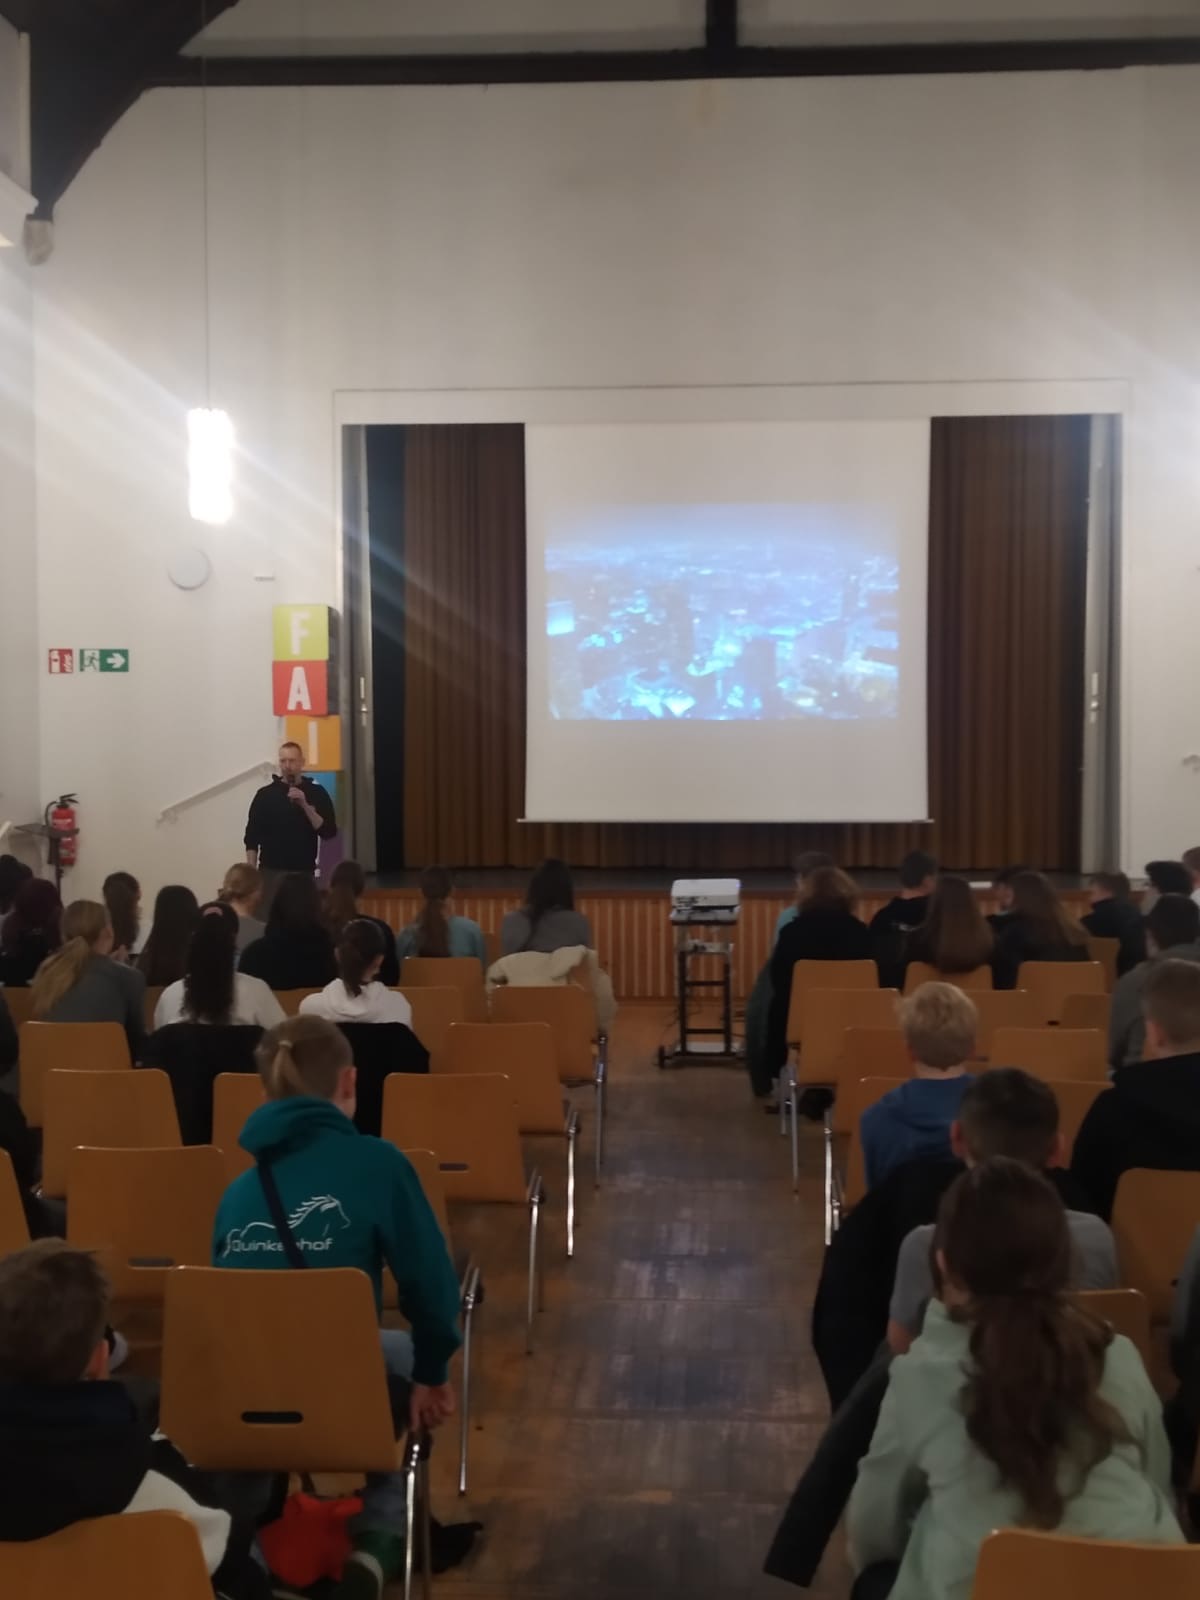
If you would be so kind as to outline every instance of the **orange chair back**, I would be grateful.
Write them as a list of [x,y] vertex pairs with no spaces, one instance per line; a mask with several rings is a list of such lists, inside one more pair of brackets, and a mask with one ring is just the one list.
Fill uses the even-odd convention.
[[896,1029],[897,990],[876,988],[815,989],[804,992],[804,1036],[799,1058],[798,1079],[806,1084],[836,1084],[840,1081],[848,1028]]
[[1104,971],[1107,989],[1111,991],[1117,980],[1117,967],[1120,950],[1120,940],[1116,938],[1087,935],[1087,945],[1091,960],[1099,964]]
[[1072,1298],[1084,1309],[1110,1325],[1116,1333],[1127,1337],[1137,1348],[1148,1371],[1152,1368],[1153,1353],[1149,1310],[1145,1297],[1135,1289],[1120,1288],[1103,1290],[1077,1291]]
[[992,968],[985,965],[964,973],[945,974],[925,962],[911,962],[908,967],[905,976],[904,992],[906,996],[926,982],[942,982],[972,993],[977,990],[990,991],[994,986]]
[[1041,1023],[1056,1023],[1061,1021],[1063,1006],[1067,997],[1074,994],[1107,992],[1108,987],[1104,967],[1097,961],[1079,962],[1029,961],[1021,964],[1018,975],[1018,986],[1035,997],[1039,1014],[1037,1020]]
[[191,1463],[203,1470],[277,1472],[395,1471],[397,1457],[374,1296],[367,1275],[354,1269],[266,1270],[187,1267],[171,1274],[166,1288],[160,1426]]
[[1147,1300],[1152,1324],[1159,1325],[1169,1322],[1175,1286],[1189,1246],[1200,1220],[1200,1172],[1187,1172],[1132,1169],[1123,1173],[1118,1184],[1111,1222],[1123,1284],[1139,1290]]
[[989,1059],[993,1035],[1001,1028],[1028,1028],[1040,1025],[1039,1006],[1035,999],[1024,990],[992,991],[973,991],[970,997],[978,1015],[976,1054],[982,1059]]
[[873,960],[851,960],[819,961],[806,959],[797,962],[793,968],[787,1025],[787,1043],[792,1046],[801,1044],[804,1024],[804,997],[813,990],[845,990],[876,989],[879,985],[878,968]]
[[213,1143],[223,1155],[227,1184],[254,1165],[252,1158],[237,1142],[249,1116],[267,1101],[265,1090],[258,1073],[221,1073],[214,1078],[212,1135]]
[[460,988],[448,985],[439,987],[425,986],[400,987],[400,992],[406,997],[412,1009],[412,1030],[430,1055],[431,1067],[435,1066],[445,1046],[446,1038],[450,1027],[465,1020],[464,992]]
[[100,1252],[111,1277],[116,1302],[161,1301],[172,1267],[205,1264],[211,1259],[215,1213],[226,1183],[222,1154],[210,1145],[155,1150],[80,1148],[71,1153],[68,1170],[68,1239],[72,1244]]
[[523,1135],[560,1134],[564,1131],[564,1108],[552,1029],[545,1023],[467,1023],[451,1026],[438,1066],[440,1072],[483,1074],[500,1072],[507,1076],[513,1091],[520,1131]]
[[26,1215],[10,1157],[6,1151],[0,1150],[0,1257],[27,1246],[30,1240]]
[[1103,1087],[1108,1081],[1106,1035],[1095,1029],[1036,1028],[1001,1028],[993,1035],[988,1063],[994,1067],[1017,1067],[1047,1081],[1092,1081]]
[[44,1111],[43,1190],[49,1197],[66,1197],[70,1152],[80,1146],[97,1146],[112,1149],[155,1149],[179,1147],[181,1139],[174,1098],[167,1074],[157,1068],[134,1071],[98,1072],[54,1070],[47,1075],[43,1088]]
[[1128,1600],[1131,1595],[1153,1596],[1153,1600],[1193,1600],[1200,1587],[1200,1546],[1123,1543],[1006,1528],[989,1536],[981,1547],[971,1594],[972,1600],[1013,1600],[1016,1595],[1041,1600],[1045,1597],[1086,1596],[1088,1600]]
[[274,991],[275,997],[286,1016],[290,1017],[299,1014],[300,1004],[307,997],[320,993],[320,989],[310,988],[299,988],[295,989]]
[[525,1204],[526,1181],[512,1087],[505,1075],[438,1074],[430,1075],[391,1074],[384,1083],[382,1135],[400,1149],[421,1148],[436,1151],[449,1202]]
[[566,1083],[591,1081],[595,1064],[593,1041],[596,1030],[595,1002],[590,992],[571,983],[559,986],[499,986],[492,993],[491,1014],[493,1023],[546,1023],[554,1034],[559,1079]]
[[52,1536],[34,1541],[0,1543],[0,1594],[26,1600],[53,1600],[58,1597],[86,1595],[88,1600],[212,1600],[213,1593],[197,1528],[183,1514],[171,1511],[149,1511],[128,1515],[115,1515],[77,1522]]
[[441,1229],[448,1251],[453,1251],[451,1229],[449,1220],[444,1181],[437,1155],[428,1150],[407,1149],[402,1152],[410,1162],[419,1180],[426,1199]]
[[845,1103],[845,1117],[849,1138],[843,1195],[844,1206],[847,1210],[857,1204],[867,1192],[865,1163],[860,1132],[861,1117],[866,1110],[894,1089],[899,1087],[908,1079],[872,1077],[843,1084],[838,1096],[838,1103]]
[[20,1103],[29,1126],[39,1127],[44,1124],[43,1085],[47,1073],[53,1070],[102,1071],[126,1070],[132,1067],[127,1037],[123,1028],[118,1023],[56,1023],[29,1021],[22,1025],[19,1038],[20,1064]]
[[1083,1121],[1095,1100],[1108,1086],[1106,1082],[1096,1079],[1064,1081],[1046,1079],[1048,1085],[1054,1092],[1059,1107],[1059,1130],[1065,1145],[1065,1163],[1070,1164],[1074,1143]]
[[1064,999],[1060,1024],[1063,1029],[1095,1029],[1101,1031],[1107,1039],[1111,1013],[1111,996],[1107,993],[1074,993]]
[[453,987],[462,991],[464,1020],[468,1022],[483,1022],[487,1020],[488,1010],[483,968],[475,957],[414,957],[405,958],[401,966],[401,986],[406,989],[421,987]]

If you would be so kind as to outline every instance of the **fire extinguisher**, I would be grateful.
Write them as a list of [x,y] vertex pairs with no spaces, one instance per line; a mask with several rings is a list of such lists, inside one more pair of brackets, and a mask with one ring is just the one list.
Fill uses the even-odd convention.
[[67,793],[60,796],[45,808],[44,821],[47,832],[50,862],[55,871],[56,883],[61,886],[62,869],[75,865],[77,858],[77,841],[79,832],[74,808],[77,803],[77,795]]

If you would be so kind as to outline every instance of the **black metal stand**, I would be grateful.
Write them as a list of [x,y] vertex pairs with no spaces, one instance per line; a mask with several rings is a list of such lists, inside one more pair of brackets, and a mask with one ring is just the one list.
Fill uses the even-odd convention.
[[[658,1067],[727,1063],[741,1057],[742,1043],[733,1037],[732,957],[734,946],[732,939],[701,938],[689,930],[716,929],[731,933],[733,925],[727,920],[711,921],[698,914],[685,919],[671,918],[676,932],[676,984],[679,1032],[677,1044],[672,1048],[661,1046],[658,1053]],[[690,1018],[689,1003],[695,995],[712,990],[719,990],[721,998],[721,1020],[719,1026],[699,1026]],[[692,960],[715,956],[721,960],[721,976],[714,978],[691,977]]]

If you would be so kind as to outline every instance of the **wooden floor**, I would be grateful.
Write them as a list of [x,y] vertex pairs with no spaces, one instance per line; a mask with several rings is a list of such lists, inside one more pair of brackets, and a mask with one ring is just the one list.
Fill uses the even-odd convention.
[[[472,1214],[459,1229],[485,1261],[490,1317],[482,1359],[486,1390],[472,1442],[472,1482],[465,1506],[454,1497],[455,1440],[445,1435],[435,1454],[436,1512],[445,1521],[470,1513],[486,1523],[486,1535],[469,1565],[435,1584],[441,1600],[608,1600],[782,1596],[789,1591],[759,1571],[778,1516],[827,1416],[823,1386],[809,1347],[807,1321],[820,1254],[819,1146],[809,1127],[800,1201],[792,1199],[784,1140],[751,1098],[743,1072],[716,1067],[660,1072],[653,1056],[672,1028],[668,1007],[625,1006],[615,1030],[605,1184],[595,1195],[587,1175],[575,1261],[566,1263],[560,1235],[561,1205],[548,1214],[547,1294],[533,1357],[522,1352],[519,1306],[522,1289],[520,1218],[498,1229],[494,1215]],[[839,1549],[829,1554],[814,1597],[845,1596],[849,1583]],[[591,1157],[590,1093],[576,1096],[586,1114],[584,1157]],[[561,1175],[550,1180],[561,1199]]]

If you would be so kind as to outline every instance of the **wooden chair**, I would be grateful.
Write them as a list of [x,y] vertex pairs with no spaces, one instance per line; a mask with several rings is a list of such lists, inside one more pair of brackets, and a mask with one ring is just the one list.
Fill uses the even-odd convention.
[[1090,1081],[1105,1086],[1108,1082],[1107,1042],[1105,1033],[1093,1029],[1035,1028],[1003,1028],[996,1031],[991,1042],[989,1062],[992,1067],[1016,1067],[1047,1081]]
[[436,1067],[437,1059],[444,1048],[449,1027],[466,1020],[463,990],[452,985],[401,987],[399,991],[408,1000],[412,1010],[412,1031],[429,1053],[432,1067]]
[[1081,1307],[1100,1319],[1109,1323],[1115,1332],[1128,1338],[1137,1348],[1148,1371],[1152,1368],[1153,1352],[1149,1311],[1145,1297],[1135,1289],[1119,1288],[1102,1290],[1078,1291],[1072,1296]]
[[566,1141],[566,1252],[569,1260],[574,1254],[576,1148],[579,1131],[579,1113],[565,1104],[558,1074],[553,1033],[547,1023],[464,1023],[451,1026],[439,1066],[442,1072],[479,1074],[499,1072],[507,1076],[512,1087],[520,1135]]
[[468,1022],[486,1022],[488,1015],[487,993],[484,984],[484,973],[480,962],[475,957],[407,957],[401,965],[401,988],[407,989],[421,987],[454,987],[462,992],[464,1020]]
[[1120,1175],[1111,1222],[1123,1284],[1140,1291],[1146,1297],[1152,1326],[1169,1323],[1175,1285],[1195,1230],[1200,1223],[1200,1172],[1189,1172],[1131,1169]]
[[484,1300],[480,1269],[469,1259],[460,1264],[455,1252],[448,1212],[443,1177],[437,1156],[432,1151],[411,1149],[403,1152],[413,1167],[440,1227],[448,1250],[459,1274],[461,1315],[463,1332],[462,1355],[462,1379],[460,1403],[460,1456],[459,1495],[466,1495],[468,1482],[468,1448],[469,1444],[474,1313]]
[[1121,941],[1117,938],[1088,935],[1087,944],[1091,960],[1099,964],[1104,971],[1107,991],[1111,991],[1117,980],[1117,968],[1120,951]]
[[544,1187],[538,1170],[525,1174],[512,1087],[505,1075],[436,1074],[429,1076],[394,1074],[384,1082],[383,1136],[401,1149],[420,1148],[436,1151],[448,1201],[526,1207],[529,1217],[526,1347],[532,1353],[535,1315],[542,1283],[539,1237],[540,1212],[544,1201]]
[[20,1064],[20,1103],[29,1126],[40,1127],[43,1123],[43,1084],[47,1072],[58,1069],[77,1071],[90,1070],[107,1072],[131,1069],[132,1065],[127,1037],[123,1028],[117,1023],[56,1023],[29,1021],[21,1026],[19,1038]]
[[1,992],[13,1024],[18,1030],[27,1022],[33,1020],[32,1001],[32,989],[27,986],[12,987],[4,986]]
[[164,986],[146,987],[144,998],[144,1024],[147,1034],[153,1033],[155,1029],[155,1014],[158,1003],[164,990]]
[[61,1597],[86,1595],[91,1600],[212,1600],[213,1593],[198,1532],[192,1522],[178,1512],[152,1511],[126,1515],[115,1515],[80,1521],[51,1536],[38,1540],[0,1543],[0,1593],[20,1600],[57,1600]]
[[603,1160],[605,1115],[607,1094],[607,1035],[596,1032],[595,1004],[590,993],[576,985],[534,987],[502,986],[493,991],[491,1003],[492,1023],[547,1023],[554,1035],[559,1081],[568,1085],[592,1084],[594,1092],[595,1118],[595,1183],[599,1185]]
[[1200,1585],[1200,1546],[1126,1543],[1006,1528],[990,1535],[981,1546],[971,1595],[973,1600],[1013,1600],[1017,1595],[1029,1600],[1055,1600],[1059,1597],[1085,1597],[1089,1600],[1126,1600],[1135,1595],[1153,1596],[1153,1600],[1193,1600]]
[[945,974],[925,962],[911,962],[908,967],[905,976],[904,995],[909,995],[926,982],[944,982],[973,994],[977,991],[991,991],[994,986],[993,973],[990,966],[985,965],[964,973]]
[[787,1044],[791,1047],[801,1046],[804,1024],[804,997],[813,990],[848,990],[875,989],[879,987],[878,967],[872,959],[854,960],[820,961],[799,960],[793,967],[786,1033]]
[[[798,1191],[799,1155],[797,1106],[800,1086],[829,1086],[835,1090],[842,1080],[846,1033],[851,1026],[883,1029],[896,1027],[896,1008],[899,997],[897,990],[875,988],[826,989],[813,987],[804,991],[804,1038],[797,1061],[792,1063],[788,1075],[785,1103],[790,1122],[793,1189]],[[832,1194],[832,1174],[827,1159],[826,1192]],[[842,965],[840,963],[809,963],[814,967]]]
[[161,1306],[174,1267],[206,1265],[211,1259],[215,1214],[226,1183],[222,1154],[211,1145],[158,1150],[79,1148],[71,1153],[68,1169],[68,1241],[99,1252],[113,1285],[114,1324],[120,1325],[140,1366],[152,1365],[162,1339]]
[[57,1199],[68,1195],[68,1167],[71,1150],[84,1145],[116,1149],[158,1149],[178,1147],[182,1142],[169,1078],[159,1069],[101,1072],[54,1070],[47,1075],[43,1087],[44,1129],[42,1192]]
[[1108,1039],[1112,1002],[1109,993],[1076,993],[1065,996],[1059,1025],[1065,1029],[1097,1029]]
[[844,1114],[849,1137],[844,1180],[835,1183],[830,1232],[836,1231],[845,1212],[858,1204],[867,1192],[865,1165],[860,1129],[862,1115],[871,1106],[912,1077],[910,1072],[903,1077],[870,1077],[845,1083],[837,1100],[847,1108]]
[[1105,1081],[1091,1079],[1070,1081],[1059,1081],[1046,1079],[1047,1085],[1054,1093],[1059,1109],[1059,1132],[1063,1139],[1065,1147],[1064,1161],[1068,1166],[1072,1156],[1074,1143],[1084,1119],[1098,1096],[1106,1091],[1109,1086]]
[[1025,990],[1009,990],[989,991],[973,991],[970,997],[978,1015],[976,1042],[976,1056],[984,1060],[989,1058],[993,1036],[1001,1028],[1032,1028],[1040,1025],[1039,1005],[1033,997]]
[[320,993],[320,989],[310,988],[300,988],[288,990],[274,990],[275,997],[287,1017],[298,1015],[301,1002],[309,996]]
[[[160,1427],[193,1465],[207,1471],[385,1473],[397,1470],[398,1455],[373,1292],[367,1276],[355,1269],[265,1270],[186,1267],[170,1275],[166,1294]],[[428,1513],[427,1467],[415,1436],[404,1447],[404,1463]],[[407,1512],[406,1596],[410,1592],[416,1516],[411,1486]],[[422,1548],[429,1548],[427,1521]]]
[[249,1116],[266,1101],[265,1089],[257,1073],[220,1073],[213,1082],[213,1143],[223,1156],[226,1184],[254,1165],[253,1158],[239,1146],[238,1140]]
[[1108,992],[1104,967],[1097,961],[1080,962],[1060,961],[1028,961],[1021,964],[1018,973],[1018,986],[1034,996],[1038,1009],[1038,1023],[1056,1023],[1061,1021],[1063,1005],[1068,995]]
[[27,1219],[10,1157],[6,1151],[0,1150],[0,1257],[25,1247],[30,1241]]

